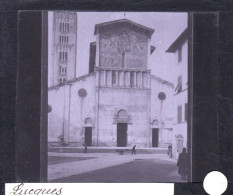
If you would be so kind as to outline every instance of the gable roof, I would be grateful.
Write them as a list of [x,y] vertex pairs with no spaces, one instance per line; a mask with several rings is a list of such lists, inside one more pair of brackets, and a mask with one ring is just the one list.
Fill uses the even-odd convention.
[[95,26],[94,35],[99,34],[99,31],[106,28],[107,27],[112,28],[110,27],[126,26],[130,27],[136,30],[137,31],[138,31],[145,34],[150,37],[151,37],[152,33],[153,34],[154,31],[155,30],[150,28],[137,23],[127,19],[119,19],[121,20],[116,20],[108,22],[97,24]]
[[67,80],[66,82],[59,84],[57,84],[48,88],[48,90],[52,90],[57,88],[65,86],[65,85],[74,83],[74,82],[82,80],[90,76],[94,76],[95,74],[95,72],[90,73],[85,75],[83,75],[79,77],[73,78],[75,79]]
[[166,52],[171,53],[173,53],[177,51],[180,47],[188,38],[188,28],[186,28],[180,35],[170,46],[166,51]]

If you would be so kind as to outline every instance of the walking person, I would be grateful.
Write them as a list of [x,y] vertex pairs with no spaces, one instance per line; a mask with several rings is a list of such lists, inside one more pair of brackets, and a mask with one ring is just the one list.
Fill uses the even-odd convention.
[[134,145],[132,149],[132,155],[136,155],[136,145]]
[[83,144],[84,148],[84,153],[88,154],[87,153],[87,145],[85,144]]
[[177,163],[178,169],[178,174],[182,175],[181,176],[182,181],[183,180],[187,180],[188,168],[188,155],[186,151],[186,148],[183,148],[182,153],[179,155]]

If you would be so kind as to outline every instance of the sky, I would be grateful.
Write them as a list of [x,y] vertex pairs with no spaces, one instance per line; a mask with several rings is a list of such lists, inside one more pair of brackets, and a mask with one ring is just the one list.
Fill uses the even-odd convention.
[[[174,56],[170,53],[166,53],[166,50],[187,27],[187,13],[165,12],[77,12],[78,21],[77,28],[77,56],[76,60],[77,62],[76,73],[77,77],[88,73],[89,65],[89,56],[90,42],[96,41],[96,36],[95,38],[94,31],[95,25],[100,23],[107,22],[114,20],[122,19],[126,18],[142,25],[146,26],[155,30],[151,38],[151,44],[157,48],[154,52],[151,57],[151,73],[164,79],[172,82],[172,72],[170,67],[172,66],[172,60],[174,60]],[[49,23],[52,27],[52,22],[51,17]]]

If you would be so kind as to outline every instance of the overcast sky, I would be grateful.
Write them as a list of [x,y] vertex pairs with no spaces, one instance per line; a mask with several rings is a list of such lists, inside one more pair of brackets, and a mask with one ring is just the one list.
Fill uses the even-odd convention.
[[[160,77],[169,81],[172,81],[172,73],[170,68],[171,64],[171,60],[173,60],[173,54],[167,53],[165,52],[168,48],[179,35],[184,31],[187,26],[187,13],[157,12],[124,12],[105,12],[77,12],[78,17],[77,46],[77,71],[76,75],[80,76],[88,73],[89,59],[89,47],[90,42],[96,41],[96,37],[94,35],[94,29],[96,24],[125,18],[133,21],[142,25],[146,26],[155,30],[151,38],[151,44],[157,48],[154,52],[151,57],[152,69],[152,74],[156,75]],[[52,24],[51,18],[49,23]]]

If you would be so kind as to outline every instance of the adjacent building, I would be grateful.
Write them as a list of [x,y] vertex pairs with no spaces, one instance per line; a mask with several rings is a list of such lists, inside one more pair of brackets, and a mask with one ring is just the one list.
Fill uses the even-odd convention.
[[174,113],[177,113],[174,117],[173,126],[173,133],[172,137],[173,153],[175,158],[178,158],[178,154],[182,152],[183,147],[187,147],[187,127],[188,105],[188,28],[186,28],[180,35],[171,45],[166,52],[174,53],[174,59],[171,63],[171,68],[174,74],[174,83],[175,85],[173,93],[174,95]]
[[[122,19],[99,24],[96,24],[93,30],[96,38],[95,42],[90,43],[90,51],[89,72],[85,75],[76,78],[75,75],[77,65],[73,65],[75,57],[68,59],[65,79],[60,79],[62,75],[59,70],[60,64],[58,59],[60,59],[60,48],[53,44],[54,50],[54,63],[51,64],[55,71],[49,72],[49,77],[53,78],[53,84],[49,86],[48,97],[48,102],[52,109],[48,116],[48,140],[50,144],[56,144],[61,136],[68,145],[81,145],[85,143],[89,146],[112,146],[123,147],[137,145],[137,147],[166,147],[172,142],[173,122],[173,109],[174,87],[172,83],[151,74],[151,67],[150,58],[156,48],[149,43],[155,30],[126,19]],[[74,52],[75,44],[71,47],[65,46],[66,51]],[[60,28],[55,28],[55,36],[60,40],[59,36]],[[75,20],[73,19],[73,24],[75,28]],[[185,144],[185,138],[182,143]],[[71,56],[76,55],[72,53]]]

